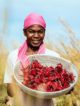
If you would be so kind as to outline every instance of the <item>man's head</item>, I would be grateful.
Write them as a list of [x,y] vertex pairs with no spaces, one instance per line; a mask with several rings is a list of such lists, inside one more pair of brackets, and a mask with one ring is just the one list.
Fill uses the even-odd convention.
[[37,24],[41,26],[45,29],[46,29],[46,24],[44,18],[40,15],[36,13],[32,13],[30,14],[25,18],[24,23],[24,29],[26,29],[31,26],[35,24]]
[[27,38],[28,46],[36,48],[34,47],[40,47],[40,46],[43,42],[43,41],[45,34],[46,24],[43,18],[43,17],[38,14],[34,13],[33,13],[29,15],[28,15],[24,22],[24,30],[23,28],[24,34]]

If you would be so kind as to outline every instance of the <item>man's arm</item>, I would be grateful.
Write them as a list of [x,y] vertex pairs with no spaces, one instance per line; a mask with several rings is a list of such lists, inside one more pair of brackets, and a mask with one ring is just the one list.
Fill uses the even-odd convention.
[[13,99],[14,95],[13,84],[9,83],[7,83],[7,96],[5,98],[5,104],[8,106],[12,106],[13,105],[14,97]]
[[13,84],[9,83],[7,83],[7,92],[8,96],[13,97],[14,95],[14,89]]

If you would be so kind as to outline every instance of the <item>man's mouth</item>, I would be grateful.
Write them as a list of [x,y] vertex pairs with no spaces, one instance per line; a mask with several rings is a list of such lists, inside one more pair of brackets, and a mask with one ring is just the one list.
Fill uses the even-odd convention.
[[36,44],[41,42],[39,41],[41,40],[32,40],[32,42]]

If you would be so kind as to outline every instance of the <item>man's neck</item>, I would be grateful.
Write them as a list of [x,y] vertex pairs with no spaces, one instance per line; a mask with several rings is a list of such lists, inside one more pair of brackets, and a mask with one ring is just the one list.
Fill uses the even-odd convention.
[[37,48],[36,50],[29,47],[28,47],[27,51],[27,55],[30,55],[37,54],[38,50]]

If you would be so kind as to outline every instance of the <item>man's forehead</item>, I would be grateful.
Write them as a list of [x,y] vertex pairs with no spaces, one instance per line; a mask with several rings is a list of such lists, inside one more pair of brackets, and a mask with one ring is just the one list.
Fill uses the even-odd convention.
[[31,30],[29,29],[34,30],[44,30],[44,28],[42,26],[38,25],[34,24],[36,25],[33,25],[26,29]]

